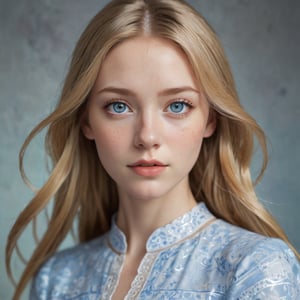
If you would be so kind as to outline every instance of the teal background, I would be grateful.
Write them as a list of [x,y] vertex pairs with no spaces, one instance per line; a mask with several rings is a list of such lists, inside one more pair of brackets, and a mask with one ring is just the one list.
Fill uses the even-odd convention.
[[[203,14],[220,36],[231,63],[241,101],[247,110],[255,117],[266,132],[269,142],[270,162],[264,178],[257,188],[258,195],[284,228],[293,244],[300,250],[299,219],[300,206],[299,201],[300,148],[299,133],[300,104],[299,100],[300,88],[300,62],[299,58],[300,50],[300,2],[296,0],[232,0],[220,1],[216,0],[198,1],[189,1]],[[0,0],[0,150],[0,190],[1,194],[0,227],[0,299],[11,299],[13,287],[7,278],[4,265],[4,251],[7,235],[15,219],[31,198],[32,194],[20,178],[18,170],[18,151],[26,136],[36,123],[48,114],[53,107],[58,97],[74,44],[88,21],[108,1],[94,0],[81,1],[77,0]],[[41,135],[30,147],[26,162],[29,177],[36,186],[40,186],[47,177],[44,165],[43,142]],[[30,229],[25,232],[19,244],[27,258],[33,248],[34,244]],[[22,263],[14,257],[13,267],[17,275],[22,271]],[[42,233],[44,221],[40,221],[39,228]],[[257,169],[258,155],[252,168]],[[63,246],[70,245],[69,239]]]

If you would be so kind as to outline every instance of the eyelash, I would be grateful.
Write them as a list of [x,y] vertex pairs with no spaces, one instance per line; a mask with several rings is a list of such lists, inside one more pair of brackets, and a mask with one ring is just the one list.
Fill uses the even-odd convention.
[[[116,117],[121,116],[126,113],[131,112],[132,112],[132,110],[128,104],[124,101],[120,99],[110,99],[104,106],[104,110],[108,112],[110,114]],[[164,111],[168,110],[172,104],[178,103],[180,104],[184,104],[185,108],[188,111],[182,112],[178,112],[178,113],[170,111],[166,111],[169,113],[174,117],[177,118],[182,118],[186,116],[189,112],[190,110],[194,108],[193,104],[189,101],[188,100],[179,98],[180,99],[174,99],[170,101],[167,105],[165,110]],[[121,104],[125,105],[128,111],[119,113],[110,111],[109,108],[111,106],[115,104]]]

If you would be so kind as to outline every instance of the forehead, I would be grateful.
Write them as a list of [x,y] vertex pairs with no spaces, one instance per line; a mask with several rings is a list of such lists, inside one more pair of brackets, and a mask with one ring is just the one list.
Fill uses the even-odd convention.
[[96,84],[101,85],[110,84],[115,81],[119,81],[119,83],[133,83],[138,84],[145,81],[150,82],[156,81],[156,83],[173,85],[180,84],[188,84],[196,87],[197,85],[191,66],[185,54],[180,47],[171,41],[165,39],[154,37],[146,37],[142,36],[128,39],[122,42],[116,46],[109,52],[100,69]]

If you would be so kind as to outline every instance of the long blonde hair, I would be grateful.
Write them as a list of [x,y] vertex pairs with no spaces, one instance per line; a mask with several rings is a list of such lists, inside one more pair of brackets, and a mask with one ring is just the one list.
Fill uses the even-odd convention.
[[191,7],[182,1],[170,0],[119,0],[111,2],[92,19],[80,38],[75,48],[70,66],[59,101],[55,109],[50,115],[34,128],[25,141],[20,152],[20,169],[23,179],[27,181],[23,166],[23,159],[26,148],[33,138],[44,128],[48,128],[46,139],[46,148],[52,162],[52,170],[46,183],[38,190],[30,203],[21,213],[9,234],[6,251],[6,264],[8,275],[13,278],[10,264],[13,251],[17,249],[17,241],[28,224],[35,221],[37,217],[47,206],[53,197],[54,204],[47,229],[28,262],[16,288],[14,299],[18,299],[29,281],[34,275],[45,260],[54,253],[71,229],[76,218],[78,219],[78,236],[80,242],[91,240],[109,230],[111,217],[118,207],[118,198],[116,186],[101,165],[93,142],[86,139],[81,130],[81,121],[90,92],[94,84],[102,63],[109,51],[116,45],[126,39],[140,35],[149,35],[171,40],[184,51],[205,94],[217,118],[217,129],[213,136],[204,141],[200,155],[190,174],[190,183],[193,194],[198,202],[203,201],[216,216],[236,225],[267,236],[280,238],[289,244],[299,258],[297,251],[292,247],[283,231],[272,217],[258,201],[249,169],[253,152],[255,137],[261,146],[263,155],[263,161],[259,179],[262,175],[267,163],[267,153],[264,133],[254,119],[245,112],[239,102],[231,72],[223,50],[215,33],[202,17]]

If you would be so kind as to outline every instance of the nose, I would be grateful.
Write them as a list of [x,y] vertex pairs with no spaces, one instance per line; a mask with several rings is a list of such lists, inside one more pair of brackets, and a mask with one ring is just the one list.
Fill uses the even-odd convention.
[[147,113],[141,114],[138,118],[136,124],[134,140],[134,146],[137,148],[141,149],[145,149],[147,150],[152,148],[156,149],[160,147],[161,143],[161,128],[159,120],[159,116],[156,116],[154,112],[149,112]]

